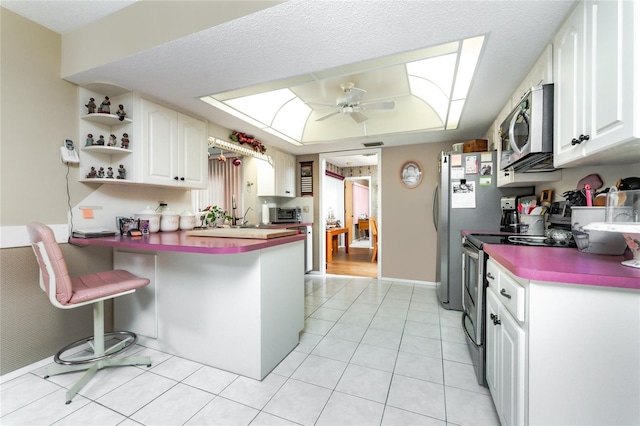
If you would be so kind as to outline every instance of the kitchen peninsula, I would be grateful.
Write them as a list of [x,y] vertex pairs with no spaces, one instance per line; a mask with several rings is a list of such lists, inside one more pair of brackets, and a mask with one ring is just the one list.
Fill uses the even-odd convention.
[[114,267],[125,269],[151,280],[150,285],[133,294],[116,299],[114,303],[114,328],[130,330],[137,334],[141,345],[259,380],[263,379],[299,342],[299,332],[304,328],[304,278],[303,263],[305,234],[265,239],[217,238],[190,236],[185,231],[154,233],[140,237],[118,236],[87,239],[71,238],[72,244],[114,247]]

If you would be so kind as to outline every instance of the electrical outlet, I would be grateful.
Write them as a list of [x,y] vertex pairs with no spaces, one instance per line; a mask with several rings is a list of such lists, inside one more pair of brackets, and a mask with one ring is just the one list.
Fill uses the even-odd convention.
[[305,213],[309,213],[309,206],[303,206],[303,212]]

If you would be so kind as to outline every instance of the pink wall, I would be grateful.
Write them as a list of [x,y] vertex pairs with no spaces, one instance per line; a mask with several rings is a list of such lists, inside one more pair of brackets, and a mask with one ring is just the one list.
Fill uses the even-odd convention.
[[353,188],[353,210],[354,220],[360,217],[360,215],[364,215],[369,216],[369,188],[365,186],[358,184],[354,183]]

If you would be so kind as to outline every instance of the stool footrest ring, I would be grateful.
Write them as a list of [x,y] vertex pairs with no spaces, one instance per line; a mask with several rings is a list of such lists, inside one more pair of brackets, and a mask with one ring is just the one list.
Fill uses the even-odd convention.
[[90,342],[94,340],[93,336],[81,339],[66,346],[56,353],[54,360],[57,364],[66,365],[71,365],[90,364],[105,359],[113,357],[126,350],[137,342],[137,336],[135,333],[127,331],[114,331],[116,332],[104,333],[105,341],[110,337],[123,336],[127,338],[120,340],[120,342],[105,350],[105,353],[101,354],[97,354],[88,358],[68,359],[63,359],[62,357],[65,352],[87,343],[91,344]]

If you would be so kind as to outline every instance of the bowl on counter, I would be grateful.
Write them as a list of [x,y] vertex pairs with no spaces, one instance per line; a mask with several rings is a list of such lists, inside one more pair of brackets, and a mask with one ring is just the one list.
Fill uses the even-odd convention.
[[149,224],[149,233],[157,233],[160,229],[161,214],[156,212],[148,206],[142,211],[134,215],[134,219],[148,220]]
[[161,215],[160,226],[160,230],[164,232],[178,231],[180,224],[180,215],[176,212],[169,210],[165,210]]

